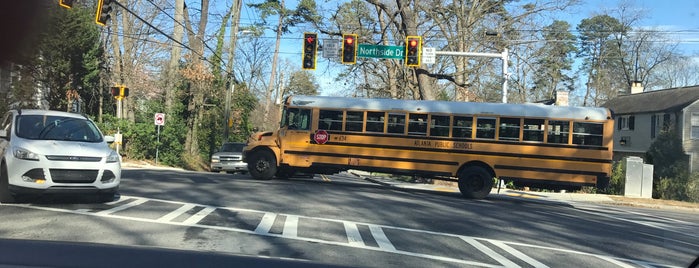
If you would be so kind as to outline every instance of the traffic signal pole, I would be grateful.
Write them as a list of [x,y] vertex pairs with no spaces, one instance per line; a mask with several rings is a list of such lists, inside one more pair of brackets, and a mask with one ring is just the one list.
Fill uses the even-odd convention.
[[502,103],[507,103],[508,79],[509,79],[508,66],[508,52],[509,54],[507,47],[500,53],[490,53],[468,52],[463,52],[441,51],[435,51],[436,56],[437,55],[464,56],[467,57],[478,57],[501,58],[502,60],[502,71],[503,75],[502,92]]

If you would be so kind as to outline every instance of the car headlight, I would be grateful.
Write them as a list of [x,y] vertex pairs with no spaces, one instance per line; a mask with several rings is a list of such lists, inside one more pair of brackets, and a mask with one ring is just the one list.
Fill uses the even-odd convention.
[[220,162],[220,157],[218,156],[212,156],[211,161],[211,163],[216,163]]
[[19,159],[28,160],[39,161],[39,155],[28,150],[23,148],[17,148],[13,150],[13,156]]
[[107,163],[112,163],[119,162],[120,158],[120,157],[115,151],[111,151],[106,160]]

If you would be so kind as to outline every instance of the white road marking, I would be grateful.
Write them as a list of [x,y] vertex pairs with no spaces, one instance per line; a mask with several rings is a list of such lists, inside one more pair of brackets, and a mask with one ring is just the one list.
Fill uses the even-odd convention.
[[195,205],[191,204],[184,204],[179,208],[157,219],[157,221],[166,222],[173,220],[188,211],[195,207]]
[[461,237],[461,239],[474,247],[501,264],[505,267],[521,267],[508,259],[489,248],[483,244],[477,241],[471,237]]
[[261,234],[268,234],[276,218],[277,214],[273,213],[265,213],[260,222],[254,231],[254,233]]
[[465,265],[484,267],[497,267],[502,268],[502,265],[492,264],[440,256],[397,250],[388,240],[382,229],[387,229],[449,237],[473,239],[473,241],[486,241],[495,245],[501,243],[511,246],[517,246],[532,249],[538,249],[552,252],[594,257],[622,267],[629,267],[628,263],[638,264],[642,266],[659,267],[680,267],[663,264],[590,253],[580,251],[529,244],[453,234],[391,226],[324,218],[295,215],[300,218],[329,221],[345,224],[366,225],[370,227],[370,231],[378,242],[378,237],[383,236],[388,243],[381,247],[368,246],[363,244],[332,241],[305,237],[287,237],[282,234],[259,233],[253,230],[222,226],[198,224],[201,219],[216,209],[223,209],[241,212],[261,213],[274,215],[273,222],[276,217],[274,213],[250,209],[227,207],[213,207],[205,205],[158,199],[147,199],[138,197],[122,196],[123,199],[134,199],[160,202],[183,205],[189,204],[206,208],[192,217],[198,216],[196,220],[187,220],[183,222],[164,222],[154,219],[142,218],[105,213],[97,213],[80,210],[72,210],[23,204],[1,204],[5,206],[10,206],[64,213],[89,216],[97,216],[107,218],[136,221],[147,223],[155,223],[187,227],[194,227],[256,235],[260,235],[329,245],[342,246],[396,254]]
[[[699,236],[694,233],[689,233],[681,231],[675,230],[672,228],[663,228],[666,227],[670,227],[673,225],[667,225],[662,223],[656,222],[651,222],[643,220],[637,220],[620,217],[607,214],[607,211],[605,211],[601,208],[597,208],[589,206],[575,206],[581,211],[592,215],[596,215],[620,221],[630,222],[636,224],[654,228],[660,229],[667,232],[671,232],[683,235],[692,237],[699,238]],[[699,244],[694,244],[677,240],[665,238],[663,239],[667,240],[671,240],[676,242],[690,245],[699,247]],[[655,218],[668,220],[660,217],[656,217]],[[644,215],[643,213],[635,213],[637,214]],[[654,217],[649,215],[648,217]]]
[[349,222],[343,222],[348,240],[349,244],[353,246],[363,246],[365,245],[360,233],[356,224]]
[[184,221],[183,220],[183,224],[190,225],[198,224],[199,220],[200,221],[211,213],[216,209],[216,207],[206,206],[205,207],[205,208],[201,210]]
[[148,201],[148,199],[138,198],[132,198],[136,200],[126,204],[109,209],[97,212],[95,214],[100,216],[107,215],[120,211],[136,206],[140,205]]
[[393,245],[390,241],[386,236],[381,227],[382,226],[373,225],[369,225],[369,228],[372,235],[380,248],[391,251],[396,251],[395,247]]
[[494,245],[499,247],[509,253],[523,261],[537,268],[547,268],[550,267],[536,260],[525,254],[520,251],[513,248],[501,241],[489,241]]
[[299,216],[293,215],[286,215],[286,218],[282,234],[285,237],[297,237],[298,229]]

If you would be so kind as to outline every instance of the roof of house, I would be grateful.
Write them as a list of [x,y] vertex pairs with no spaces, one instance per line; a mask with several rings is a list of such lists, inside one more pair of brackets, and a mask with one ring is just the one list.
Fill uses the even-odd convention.
[[610,100],[602,106],[610,109],[615,114],[625,114],[648,113],[666,111],[677,111],[682,109],[696,101],[699,100],[699,85],[695,86],[649,91],[641,93],[626,95],[622,95]]

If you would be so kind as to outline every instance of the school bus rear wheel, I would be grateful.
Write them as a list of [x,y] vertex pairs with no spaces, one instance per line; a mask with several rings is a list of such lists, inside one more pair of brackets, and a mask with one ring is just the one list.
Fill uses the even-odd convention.
[[276,158],[271,152],[267,151],[258,151],[251,154],[248,163],[248,171],[255,179],[268,180],[273,178],[277,172]]
[[490,192],[493,186],[493,176],[486,170],[482,167],[476,166],[471,166],[463,169],[458,175],[458,183],[459,189],[463,196],[467,198],[478,199],[482,199],[486,197]]

